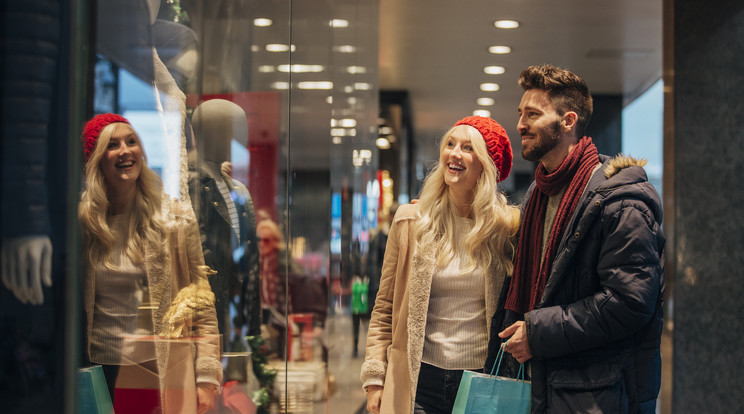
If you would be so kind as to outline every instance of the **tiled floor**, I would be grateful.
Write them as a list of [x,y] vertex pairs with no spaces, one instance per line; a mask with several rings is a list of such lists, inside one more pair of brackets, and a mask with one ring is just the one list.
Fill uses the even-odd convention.
[[[312,409],[303,412],[315,414],[366,414],[366,400],[359,377],[360,370],[363,360],[368,320],[363,320],[359,336],[359,342],[358,346],[359,356],[354,359],[352,344],[352,325],[351,314],[342,314],[328,317],[326,328],[326,339],[328,346],[328,374],[333,377],[330,398],[324,401],[316,401],[312,403]],[[662,388],[657,407],[657,413],[671,413],[670,406],[671,386],[670,375],[672,370],[665,370],[662,379]],[[662,352],[663,364],[668,367],[671,362],[671,335],[666,331],[662,341]]]
[[[326,321],[325,340],[328,347],[328,370],[330,397],[325,400],[317,401],[303,401],[300,405],[289,401],[282,405],[289,407],[300,406],[298,410],[289,412],[308,414],[365,414],[366,398],[362,389],[359,377],[361,367],[363,360],[368,320],[363,320],[359,334],[358,357],[353,357],[352,337],[352,319],[350,314],[330,315]],[[275,406],[272,412],[281,413],[281,409]]]

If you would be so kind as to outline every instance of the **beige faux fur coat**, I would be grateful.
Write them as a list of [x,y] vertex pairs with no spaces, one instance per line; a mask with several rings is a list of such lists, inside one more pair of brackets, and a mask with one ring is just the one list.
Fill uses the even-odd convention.
[[[409,204],[399,207],[391,227],[382,268],[379,290],[371,317],[367,339],[366,354],[361,373],[361,381],[367,385],[383,383],[381,414],[402,414],[412,412],[422,355],[432,276],[435,269],[433,252],[414,252],[414,225],[418,217],[418,206]],[[506,275],[489,271],[485,282],[486,324],[490,332],[490,318],[494,314],[498,296]]]
[[[219,386],[222,378],[222,366],[220,361],[219,340],[213,294],[209,288],[196,218],[190,204],[165,198],[163,204],[163,216],[167,240],[164,246],[149,240],[145,243],[145,269],[153,305],[152,322],[155,333],[168,332],[170,338],[158,337],[154,340],[162,403],[164,407],[163,413],[173,412],[184,413],[196,412],[195,389],[196,383],[211,383]],[[87,332],[91,332],[95,302],[95,278],[92,271],[87,269],[83,283],[84,306],[87,322]],[[173,322],[186,322],[185,332],[174,330],[167,321],[163,321],[167,314]],[[163,390],[181,389],[175,400],[166,396]],[[183,364],[189,362],[182,359],[184,351],[191,356],[191,367],[183,368]],[[193,383],[184,384],[184,371],[190,379],[193,371]],[[178,294],[180,306],[172,306]],[[87,350],[90,354],[90,335],[88,335]],[[171,350],[178,346],[178,351],[171,356]],[[169,376],[169,371],[178,373]],[[189,315],[184,315],[185,308]],[[192,390],[182,388],[186,386]]]

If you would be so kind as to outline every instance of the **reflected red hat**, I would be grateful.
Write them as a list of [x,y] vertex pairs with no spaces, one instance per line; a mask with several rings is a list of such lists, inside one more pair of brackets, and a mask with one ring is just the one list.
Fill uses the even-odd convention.
[[504,128],[497,122],[490,118],[478,116],[471,116],[462,119],[455,124],[455,126],[462,125],[469,125],[477,129],[484,138],[488,152],[496,167],[499,173],[499,182],[505,180],[508,176],[512,167],[513,155],[511,144],[508,136]]
[[107,113],[103,114],[97,115],[87,122],[81,135],[81,141],[83,145],[84,158],[86,164],[95,147],[98,138],[103,128],[112,123],[125,123],[131,125],[127,119],[119,115],[111,113]]

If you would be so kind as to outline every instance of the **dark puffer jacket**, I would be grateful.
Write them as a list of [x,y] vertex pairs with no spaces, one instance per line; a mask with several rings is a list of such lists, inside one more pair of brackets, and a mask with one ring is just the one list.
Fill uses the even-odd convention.
[[[561,241],[540,303],[537,308],[524,315],[532,355],[531,366],[533,398],[532,413],[654,413],[661,380],[660,342],[662,327],[662,305],[665,281],[663,259],[665,240],[661,229],[662,211],[660,199],[639,163],[632,158],[620,156],[615,158],[602,157],[604,164],[591,179]],[[507,311],[506,318],[493,323],[507,326],[521,316]],[[495,350],[501,341],[492,337],[490,349]]]

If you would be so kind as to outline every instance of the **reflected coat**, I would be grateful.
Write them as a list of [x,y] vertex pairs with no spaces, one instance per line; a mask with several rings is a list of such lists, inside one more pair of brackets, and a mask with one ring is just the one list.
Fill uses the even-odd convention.
[[[163,202],[163,219],[165,223],[166,242],[164,246],[148,239],[145,244],[145,268],[151,300],[156,307],[153,311],[153,325],[155,334],[161,332],[164,327],[163,318],[170,307],[173,300],[181,289],[197,284],[200,278],[207,277],[201,267],[204,263],[197,224],[191,205],[166,198]],[[191,347],[196,383],[221,384],[222,374],[216,318],[214,308],[199,313],[190,321],[195,334],[200,340],[194,341]],[[176,384],[181,385],[178,378],[168,378],[168,364],[171,345],[169,341],[158,341],[155,348],[161,391]],[[95,295],[95,278],[92,269],[87,269],[83,283],[84,306],[88,333],[92,329]],[[183,407],[178,408],[183,412],[196,412],[195,406],[190,409]],[[87,349],[90,355],[90,337],[88,334]],[[161,404],[164,397],[161,392]]]
[[201,241],[205,262],[216,274],[210,277],[209,281],[216,298],[216,307],[218,314],[220,332],[223,336],[225,346],[229,345],[232,333],[229,308],[235,296],[240,296],[240,323],[247,326],[247,335],[260,335],[259,260],[254,206],[247,188],[237,180],[233,180],[228,184],[237,213],[240,230],[240,240],[236,240],[226,202],[218,188],[215,180],[224,180],[216,163],[201,160],[199,170],[191,173],[189,185],[191,199],[198,219]]

